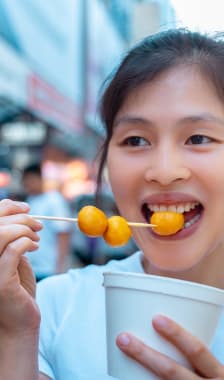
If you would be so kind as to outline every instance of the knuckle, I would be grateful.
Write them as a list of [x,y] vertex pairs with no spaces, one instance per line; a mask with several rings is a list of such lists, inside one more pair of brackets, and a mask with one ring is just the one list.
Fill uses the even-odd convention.
[[30,228],[35,229],[40,229],[40,227],[41,223],[33,218],[29,215],[28,214],[24,214],[24,221],[28,226],[29,224]]
[[31,239],[34,234],[30,227],[26,225],[21,224],[17,224],[19,225],[16,225],[14,232],[15,230],[15,238],[30,237]]
[[3,199],[0,201],[0,205],[4,206],[8,207],[6,206],[10,206],[14,203],[11,199],[6,198],[4,199]]
[[162,372],[162,377],[164,380],[168,380],[172,379],[177,378],[177,366],[176,364],[169,361],[167,364],[165,369],[163,373]]
[[9,243],[6,249],[7,254],[12,255],[18,254],[18,250],[19,252],[24,246],[24,249],[32,243],[33,243],[31,239],[30,238],[26,236],[22,236],[16,240]]
[[24,203],[22,202],[16,201],[6,198],[1,200],[0,201],[0,209],[1,211],[0,216],[5,216],[13,214],[17,214],[20,212],[27,212],[29,208],[28,205],[24,209]]
[[19,225],[18,228],[19,233],[20,231],[21,237],[24,236],[29,236],[32,232],[29,226],[25,225],[21,224],[23,225]]
[[0,202],[0,207],[2,210],[1,214],[5,215],[6,214],[11,212],[12,209],[13,211],[14,205],[14,201],[13,201],[10,199],[2,199]]
[[22,237],[21,237],[16,240],[9,243],[8,244],[5,249],[4,254],[4,263],[9,265],[12,260],[13,262],[15,258],[17,258],[21,257],[21,255],[33,248],[34,242],[28,237],[24,237],[26,236]]
[[23,214],[23,221],[24,219],[25,223],[30,224],[34,224],[36,222],[35,219],[34,219],[28,214]]
[[20,240],[21,245],[25,247],[30,246],[28,245],[33,244],[33,242],[30,238],[26,237],[22,237]]
[[30,216],[28,214],[24,213],[20,214],[17,215],[18,220],[21,220],[24,224],[28,224],[32,221]]
[[192,349],[191,350],[191,351],[188,356],[191,359],[197,360],[195,359],[200,359],[201,356],[205,355],[206,351],[207,353],[207,348],[203,345],[200,343],[196,343]]
[[12,256],[16,255],[17,251],[17,250],[15,242],[12,242],[8,244],[5,251],[8,256]]
[[10,240],[14,238],[16,239],[18,237],[22,235],[27,235],[29,231],[29,228],[25,226],[19,225],[11,225],[7,224],[5,225],[0,225],[0,240],[5,241]]

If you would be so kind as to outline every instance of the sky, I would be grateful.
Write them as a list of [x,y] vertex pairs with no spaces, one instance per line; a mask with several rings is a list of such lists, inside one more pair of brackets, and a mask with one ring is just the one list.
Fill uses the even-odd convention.
[[194,30],[203,31],[224,31],[224,0],[172,0],[172,2],[176,11],[177,22],[177,26],[184,26]]

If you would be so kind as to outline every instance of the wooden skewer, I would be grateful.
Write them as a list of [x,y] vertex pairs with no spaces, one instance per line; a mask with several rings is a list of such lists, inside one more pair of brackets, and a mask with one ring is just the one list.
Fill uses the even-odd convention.
[[60,221],[73,222],[77,222],[78,220],[78,218],[61,217],[48,216],[36,215],[29,215],[35,219],[44,220],[51,220]]
[[134,222],[128,222],[126,223],[130,226],[137,227],[157,227],[155,226],[157,225],[148,223]]
[[[35,219],[44,220],[51,220],[60,221],[73,222],[77,222],[78,220],[78,218],[60,217],[49,216],[35,215],[29,215]],[[137,227],[154,227],[157,225],[147,223],[135,222],[128,222],[126,223],[130,226]]]

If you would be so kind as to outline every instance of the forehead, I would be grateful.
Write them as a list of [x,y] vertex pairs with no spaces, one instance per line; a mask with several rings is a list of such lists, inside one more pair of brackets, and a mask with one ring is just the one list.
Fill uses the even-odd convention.
[[170,69],[156,77],[152,82],[149,82],[132,91],[125,100],[117,115],[116,120],[122,115],[128,112],[141,113],[169,113],[169,114],[173,111],[181,113],[186,113],[189,107],[191,112],[195,110],[202,112],[215,108],[223,110],[223,103],[220,98],[216,89],[207,76],[194,66],[187,65],[189,66],[181,66]]

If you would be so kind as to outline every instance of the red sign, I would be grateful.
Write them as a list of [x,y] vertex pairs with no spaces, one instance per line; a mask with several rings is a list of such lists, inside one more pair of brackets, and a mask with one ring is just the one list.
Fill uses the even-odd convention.
[[32,109],[40,114],[42,118],[54,124],[59,127],[69,130],[73,130],[79,132],[81,132],[83,128],[81,106],[76,105],[73,101],[61,93],[56,90],[53,86],[46,82],[40,77],[36,74],[33,73],[28,76],[28,80],[27,84],[28,88],[28,106]]

